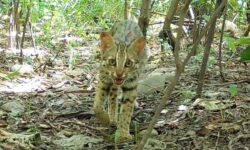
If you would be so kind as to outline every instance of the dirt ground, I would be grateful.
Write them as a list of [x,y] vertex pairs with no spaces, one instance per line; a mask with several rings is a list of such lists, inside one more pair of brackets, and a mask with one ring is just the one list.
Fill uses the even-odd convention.
[[[159,90],[155,90],[149,94],[140,94],[137,100],[138,104],[135,110],[131,125],[131,133],[135,140],[129,143],[115,144],[110,138],[108,129],[99,125],[96,121],[92,109],[94,92],[96,85],[96,75],[98,63],[98,43],[96,39],[89,39],[80,47],[75,49],[80,58],[71,71],[66,63],[69,58],[67,50],[60,52],[59,57],[50,56],[49,51],[45,49],[43,58],[52,58],[46,64],[40,61],[37,63],[34,61],[35,72],[21,74],[12,76],[8,73],[11,67],[15,64],[13,51],[6,54],[7,62],[1,65],[0,72],[0,150],[15,149],[39,149],[50,150],[61,149],[108,150],[117,149],[126,150],[130,149],[138,142],[145,132],[163,93]],[[185,70],[178,85],[172,94],[170,99],[163,110],[150,139],[145,147],[148,150],[202,150],[215,149],[222,150],[226,149],[237,150],[250,150],[250,64],[245,64],[238,61],[238,55],[224,51],[224,71],[225,81],[221,82],[217,61],[217,52],[212,53],[205,80],[202,97],[198,99],[194,98],[195,96],[198,75],[202,54],[192,58]],[[148,44],[152,52],[148,62],[151,67],[146,67],[144,73],[145,77],[157,68],[174,68],[174,62],[173,57],[170,51],[164,56],[160,55],[159,47],[157,43],[152,40]],[[27,56],[30,51],[27,48]],[[183,55],[187,54],[184,50]],[[3,76],[7,74],[8,78]]]

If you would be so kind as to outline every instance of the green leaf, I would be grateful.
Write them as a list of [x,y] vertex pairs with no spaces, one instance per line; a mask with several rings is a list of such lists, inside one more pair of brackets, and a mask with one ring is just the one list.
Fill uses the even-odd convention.
[[228,37],[228,44],[230,45],[228,45],[231,51],[232,50],[234,53],[236,50],[235,43],[235,39],[233,38]]
[[7,80],[10,80],[14,78],[20,74],[18,71],[16,71],[8,73],[6,77],[3,77]]
[[237,44],[241,45],[246,44],[246,45],[250,45],[250,37],[243,37],[239,38],[239,39],[235,41],[235,44],[239,45]]
[[39,19],[40,15],[39,17],[39,12],[35,10],[33,10],[31,14],[31,21],[33,22],[37,22],[40,18]]
[[229,8],[234,10],[238,9],[238,2],[237,4],[236,0],[229,0]]
[[232,84],[230,85],[229,86],[229,91],[232,97],[235,97],[233,96],[237,95],[238,89],[237,90],[237,85],[233,84]]
[[32,65],[33,63],[33,61],[31,57],[30,56],[26,56],[25,55],[24,60],[27,64]]
[[119,139],[121,135],[122,134],[118,131],[117,130],[114,134],[115,143],[116,141],[117,143],[117,139]]
[[206,15],[201,16],[207,21],[210,19],[210,16]]
[[240,55],[240,59],[241,61],[245,61],[250,60],[250,46],[248,47],[242,51]]

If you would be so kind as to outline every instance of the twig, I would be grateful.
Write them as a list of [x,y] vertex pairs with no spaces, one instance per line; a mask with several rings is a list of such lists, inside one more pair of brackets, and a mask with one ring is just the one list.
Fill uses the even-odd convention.
[[102,136],[107,137],[111,137],[106,133],[104,132],[99,129],[92,127],[81,122],[77,120],[73,120],[75,121],[67,121],[63,123],[71,123],[84,127],[89,129],[92,130],[96,131],[96,132],[101,134]]
[[220,131],[218,131],[217,138],[215,146],[215,149],[217,149],[219,141],[220,135]]
[[[77,111],[79,112],[74,112],[65,114],[61,114],[57,116],[56,117],[55,119],[62,117],[67,118],[79,118],[80,116],[93,116],[94,114],[89,112],[83,111]],[[87,117],[89,118],[91,117]]]
[[36,56],[37,54],[37,50],[35,40],[35,36],[34,38],[33,31],[32,24],[30,21],[29,24],[32,40],[32,44],[34,48],[35,54]]
[[52,124],[49,120],[43,119],[45,123],[47,123],[51,128],[57,130],[55,131],[60,131],[60,129]]
[[[210,53],[211,46],[213,42],[214,37],[214,33],[217,19],[221,14],[223,10],[224,9],[222,9],[215,18],[210,18],[212,19],[211,22],[210,26],[208,30],[207,37],[206,35],[205,47],[203,56],[202,63],[199,75],[198,84],[196,92],[196,97],[201,97],[201,95],[203,87],[205,72],[206,74],[207,65]],[[221,2],[222,1],[217,1],[216,4],[215,8],[217,9],[220,6]]]
[[250,80],[242,80],[240,81],[235,81],[229,82],[218,84],[209,84],[205,86],[223,86],[231,84],[235,84],[244,83],[250,83]]
[[222,81],[225,81],[225,79],[222,68],[222,62],[221,64],[222,60],[222,48],[223,38],[225,25],[226,17],[226,9],[228,8],[225,7],[224,15],[223,20],[221,31],[221,34],[219,46],[219,55],[218,62],[219,60],[218,64],[219,63],[220,76]]
[[148,139],[152,131],[152,130],[160,115],[161,111],[165,105],[167,100],[170,98],[171,94],[175,87],[178,82],[179,78],[181,74],[184,66],[180,66],[179,62],[177,62],[179,59],[179,54],[178,54],[180,46],[179,45],[181,34],[181,27],[184,21],[184,18],[189,5],[191,1],[190,0],[186,0],[185,3],[185,4],[181,12],[181,16],[177,33],[177,41],[176,41],[178,46],[175,47],[174,53],[176,65],[177,66],[176,70],[175,77],[169,85],[164,91],[165,91],[160,103],[155,112],[155,114],[150,123],[146,134],[140,142],[136,145],[135,149],[138,150],[142,150]]
[[29,19],[31,6],[28,6],[27,11],[27,12],[24,24],[23,25],[23,30],[21,42],[20,49],[20,56],[19,63],[21,63],[22,65],[23,61],[23,47],[25,36],[27,24]]
[[[249,141],[250,137],[250,134],[240,134],[236,137],[231,139],[229,142],[228,146],[229,150],[235,150],[234,144],[238,142],[240,142],[240,140],[248,142],[246,141]],[[250,150],[246,147],[243,147],[247,150]]]
[[61,90],[57,90],[52,92],[59,93],[57,92],[68,93],[92,93],[95,91],[85,90],[77,90],[67,91]]
[[163,16],[168,16],[166,14],[159,12],[152,11],[149,13],[154,14],[155,14]]

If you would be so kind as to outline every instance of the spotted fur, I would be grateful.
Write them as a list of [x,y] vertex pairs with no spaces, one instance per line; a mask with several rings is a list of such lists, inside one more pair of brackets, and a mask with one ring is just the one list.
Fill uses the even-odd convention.
[[[102,124],[107,125],[115,124],[117,126],[117,130],[120,134],[118,141],[131,140],[132,137],[129,132],[129,128],[134,108],[134,103],[137,96],[137,84],[141,68],[143,67],[144,61],[146,57],[145,46],[146,42],[140,29],[136,22],[129,21],[124,21],[124,22],[115,24],[110,33],[105,32],[101,33],[100,38],[101,43],[100,46],[102,57],[99,72],[98,84],[96,90],[96,94],[93,109],[95,113],[97,118]],[[118,89],[122,89],[122,98],[120,102],[120,106],[118,109],[117,95],[118,97]],[[106,112],[105,105],[105,100],[108,100],[108,109]]]

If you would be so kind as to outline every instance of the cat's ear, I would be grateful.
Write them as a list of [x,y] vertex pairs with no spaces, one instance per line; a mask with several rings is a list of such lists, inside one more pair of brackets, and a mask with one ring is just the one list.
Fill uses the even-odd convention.
[[133,42],[132,47],[135,51],[136,49],[137,54],[139,57],[143,56],[145,47],[146,45],[146,41],[144,37],[139,37],[141,38],[138,38]]
[[100,47],[101,51],[106,51],[111,44],[113,44],[113,39],[111,35],[107,32],[102,32],[100,35],[100,40],[101,42]]

